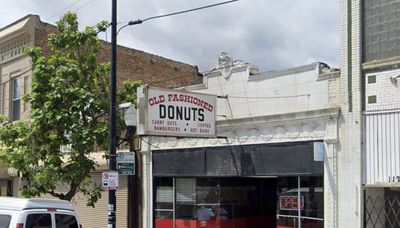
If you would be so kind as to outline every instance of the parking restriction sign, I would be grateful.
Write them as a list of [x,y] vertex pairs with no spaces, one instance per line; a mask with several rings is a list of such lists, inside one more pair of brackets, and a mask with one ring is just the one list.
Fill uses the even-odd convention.
[[118,190],[119,186],[119,177],[118,172],[112,171],[108,171],[110,172],[103,172],[102,175],[102,189],[105,190]]

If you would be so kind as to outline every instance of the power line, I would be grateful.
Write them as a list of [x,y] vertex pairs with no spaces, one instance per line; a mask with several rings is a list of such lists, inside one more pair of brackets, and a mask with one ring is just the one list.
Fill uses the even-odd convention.
[[[50,17],[44,20],[46,20],[46,21],[51,19],[55,17],[56,16],[60,15],[60,14],[65,12],[66,10],[71,8],[78,3],[82,1],[83,0],[78,0],[74,2],[66,7],[65,7]],[[88,1],[81,6],[74,10],[71,11],[77,12],[78,11],[93,1],[94,0],[90,0]]]
[[86,6],[94,0],[89,0],[89,1],[85,3],[85,4],[78,8],[73,11],[77,12],[81,9]]
[[221,5],[227,4],[239,1],[241,0],[231,0],[229,1],[228,1],[212,4],[200,7],[190,9],[176,12],[165,14],[154,16],[143,19],[139,19],[130,21],[125,25],[118,29],[117,33],[118,35],[119,31],[128,26],[132,25],[141,24],[146,21],[166,17],[182,14],[195,11],[204,9],[214,7]]
[[46,21],[51,19],[63,12],[75,5],[79,2],[83,0],[78,0],[74,2],[66,7],[65,7],[59,11],[55,13],[55,14],[50,17],[45,19]]
[[165,17],[172,16],[176,15],[190,12],[204,9],[213,7],[230,3],[240,1],[238,0],[230,0],[232,1],[227,1],[219,3],[217,3],[200,7],[186,10],[181,11],[167,14],[156,16],[150,17],[142,20],[142,22],[149,20]]

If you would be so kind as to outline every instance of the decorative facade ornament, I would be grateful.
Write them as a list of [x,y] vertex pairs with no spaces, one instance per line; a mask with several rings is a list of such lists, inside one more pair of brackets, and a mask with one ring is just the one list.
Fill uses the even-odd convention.
[[218,68],[220,72],[225,79],[227,79],[231,76],[234,63],[233,57],[232,59],[226,52],[222,52],[221,55],[218,60]]
[[219,135],[222,138],[185,138],[177,139],[173,137],[156,137],[152,143],[157,149],[161,148],[166,149],[189,148],[197,147],[214,146],[239,145],[265,143],[278,143],[320,139],[318,140],[325,140],[327,139],[333,142],[337,137],[337,121],[333,120],[329,121],[325,120],[315,120],[302,122],[271,125],[272,124],[262,124],[256,127],[252,126],[239,126],[220,129]]

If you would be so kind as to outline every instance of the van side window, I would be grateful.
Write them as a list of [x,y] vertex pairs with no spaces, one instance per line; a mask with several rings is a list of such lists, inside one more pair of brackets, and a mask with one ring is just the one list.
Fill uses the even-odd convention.
[[75,216],[66,214],[55,214],[56,228],[78,228],[78,224],[76,219]]
[[10,224],[11,218],[11,216],[10,215],[6,215],[2,214],[4,215],[0,215],[0,228],[8,228]]
[[49,213],[39,213],[35,214],[29,214],[27,217],[26,226],[24,227],[29,228],[50,228],[52,227],[51,216]]

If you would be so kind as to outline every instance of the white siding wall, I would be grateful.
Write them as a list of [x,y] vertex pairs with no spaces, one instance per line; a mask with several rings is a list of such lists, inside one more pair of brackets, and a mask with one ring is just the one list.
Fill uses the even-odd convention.
[[364,175],[364,184],[370,185],[389,181],[389,177],[393,177],[400,176],[400,110],[393,110],[393,111],[366,113],[365,118],[366,129],[365,134],[365,161],[364,166],[365,170]]
[[[366,97],[365,95],[366,103],[366,110],[380,110],[389,109],[400,108],[400,78],[395,78],[400,75],[400,70],[393,70],[391,71],[387,71],[376,73],[370,73],[366,75],[365,85],[366,91]],[[368,104],[368,96],[372,96],[375,95],[377,99],[377,104]],[[376,83],[368,83],[368,76],[376,76]]]
[[[80,217],[81,222],[84,228],[96,228],[105,227],[108,222],[107,212],[108,198],[108,191],[102,191],[102,196],[96,204],[94,209],[91,207],[86,206],[87,200],[83,195],[77,194],[74,198],[72,202],[77,212]],[[127,176],[119,176],[119,189],[116,193],[116,197],[117,201],[116,203],[117,209],[116,214],[117,218],[116,223],[116,227],[121,228],[126,228],[127,226],[128,216],[127,212],[128,204],[128,197]],[[101,185],[101,172],[97,173],[92,173],[92,181],[97,185]]]

